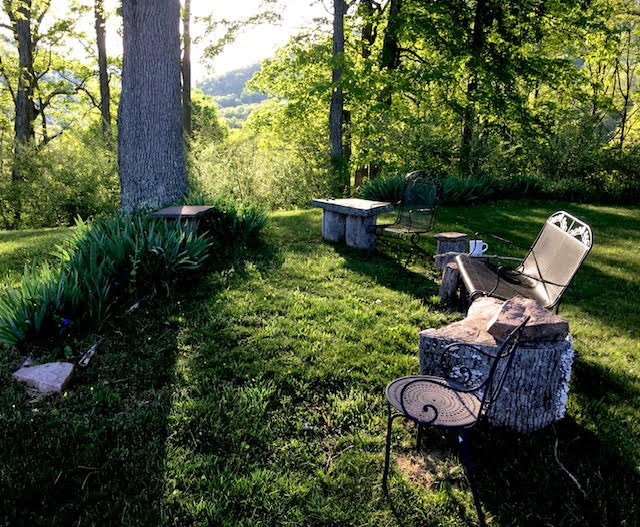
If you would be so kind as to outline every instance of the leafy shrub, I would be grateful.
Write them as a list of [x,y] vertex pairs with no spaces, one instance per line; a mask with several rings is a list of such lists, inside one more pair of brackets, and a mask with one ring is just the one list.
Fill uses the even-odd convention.
[[12,155],[5,165],[16,168],[22,180],[13,182],[10,170],[0,171],[0,228],[31,228],[70,225],[78,215],[83,218],[95,215],[116,213],[119,201],[118,192],[117,158],[115,150],[106,145],[100,136],[99,128],[90,128],[80,133],[68,132],[40,149],[30,145],[24,147],[15,161]]
[[228,197],[222,197],[210,198],[206,192],[200,191],[194,191],[185,196],[181,202],[185,205],[210,205],[214,207],[214,211],[206,216],[203,226],[213,239],[225,245],[229,245],[240,242],[245,243],[255,241],[259,236],[261,232],[269,223],[269,217],[267,213],[261,206],[255,205],[236,204],[234,200]]
[[144,216],[127,217],[113,216],[87,223],[78,218],[74,234],[59,246],[56,253],[58,264],[45,263],[40,270],[26,269],[20,287],[0,299],[0,341],[11,345],[34,336],[52,334],[65,320],[76,319],[99,324],[105,319],[115,303],[142,294],[155,294],[161,291],[168,291],[171,281],[182,274],[200,269],[208,255],[209,241],[206,236],[199,236],[190,228],[179,223],[154,220]]
[[380,201],[385,201],[395,203],[401,200],[404,176],[400,175],[393,175],[391,176],[382,177],[367,181],[361,188],[358,194],[365,199]]

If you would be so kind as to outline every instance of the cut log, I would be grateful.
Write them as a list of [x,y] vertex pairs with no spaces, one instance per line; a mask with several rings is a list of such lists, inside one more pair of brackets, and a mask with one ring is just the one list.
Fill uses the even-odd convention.
[[[571,335],[567,334],[563,340],[543,340],[523,342],[518,347],[510,370],[506,376],[503,389],[486,418],[490,424],[501,426],[520,432],[534,432],[564,417],[569,389],[569,383],[574,353]],[[495,356],[500,343],[487,330],[489,323],[501,309],[503,302],[490,298],[480,298],[472,304],[467,318],[440,329],[428,329],[421,332],[419,351],[421,374],[443,376],[444,372],[440,362],[443,350],[447,345],[460,341],[474,345]],[[490,361],[487,357],[468,348],[460,348],[465,350],[459,358],[461,364],[467,367],[471,373],[471,385],[487,377]]]
[[467,240],[468,236],[466,234],[457,232],[444,232],[434,235],[434,237],[437,241],[437,246],[435,260],[437,269],[442,270],[445,268],[446,264],[455,260],[455,256],[460,253],[467,252]]
[[440,298],[445,302],[451,302],[455,300],[456,293],[459,287],[460,280],[460,276],[457,263],[451,262],[444,267],[439,293]]

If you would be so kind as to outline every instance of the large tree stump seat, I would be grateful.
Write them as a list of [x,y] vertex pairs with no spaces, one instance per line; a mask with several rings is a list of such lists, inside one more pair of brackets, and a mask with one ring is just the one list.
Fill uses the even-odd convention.
[[[519,432],[533,432],[563,418],[565,414],[574,350],[566,321],[557,316],[557,331],[550,331],[543,320],[536,321],[535,315],[530,322],[529,335],[523,335],[510,370],[507,374],[503,390],[487,415],[488,422],[494,425],[503,426]],[[426,329],[420,333],[419,355],[420,361],[420,374],[442,376],[444,372],[441,363],[442,352],[449,345],[461,341],[478,347],[488,353],[495,354],[500,343],[488,330],[496,334],[504,334],[505,326],[495,319],[503,307],[503,302],[493,298],[481,297],[472,304],[465,319],[439,329]],[[471,385],[476,379],[485,378],[490,362],[483,354],[463,346],[449,354],[467,369]],[[550,340],[545,340],[545,334],[551,335]],[[563,335],[561,327],[567,327]],[[545,314],[538,311],[538,317]]]

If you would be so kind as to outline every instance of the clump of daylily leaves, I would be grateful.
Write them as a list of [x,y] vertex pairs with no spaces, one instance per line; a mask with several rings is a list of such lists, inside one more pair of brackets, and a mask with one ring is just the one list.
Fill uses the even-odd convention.
[[[38,267],[25,268],[20,286],[0,298],[0,341],[10,346],[34,337],[63,336],[73,327],[86,322],[92,325],[98,324],[106,318],[116,303],[163,291],[168,292],[171,282],[183,274],[195,271],[202,267],[208,255],[211,241],[206,234],[199,234],[189,225],[152,219],[145,215],[127,216],[118,215],[85,222],[78,218],[73,234],[58,247],[54,254],[54,259]],[[61,350],[65,356],[70,350]]]

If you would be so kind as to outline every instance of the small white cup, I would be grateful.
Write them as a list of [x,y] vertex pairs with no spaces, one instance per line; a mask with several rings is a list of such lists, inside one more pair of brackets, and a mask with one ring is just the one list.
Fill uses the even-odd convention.
[[473,240],[469,240],[469,251],[470,255],[475,256],[480,256],[486,252],[488,248],[488,244],[480,239],[475,239]]

